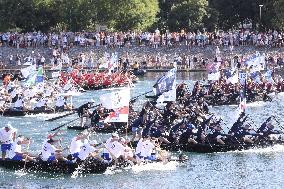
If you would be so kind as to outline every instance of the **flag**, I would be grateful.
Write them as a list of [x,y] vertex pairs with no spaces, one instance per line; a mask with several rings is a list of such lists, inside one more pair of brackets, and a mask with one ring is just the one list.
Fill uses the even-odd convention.
[[218,62],[216,63],[209,63],[207,66],[208,80],[219,80],[220,76],[220,70],[219,72],[220,63]]
[[128,122],[129,107],[128,106],[124,106],[126,107],[116,109],[112,112],[109,115],[105,120],[106,123],[111,122]]
[[233,70],[228,70],[225,74],[225,75],[227,78],[226,83],[230,83],[234,84],[238,83],[239,80],[238,75],[238,71],[235,69],[231,69]]
[[246,73],[239,73],[239,80],[242,85],[244,85],[246,81]]
[[242,77],[244,80],[243,89],[240,90],[240,94],[239,99],[240,97],[240,102],[239,106],[240,112],[245,112],[246,104],[246,90],[247,86],[246,79],[246,73],[242,73]]
[[163,94],[163,93],[173,89],[173,85],[175,87],[174,85],[176,77],[176,73],[177,69],[175,68],[173,68],[164,75],[158,79],[154,86],[152,87],[154,88],[153,90],[156,95],[160,95]]
[[119,91],[113,92],[106,94],[100,96],[100,99],[102,106],[108,109],[113,109],[114,111],[110,113],[108,117],[106,118],[105,122],[128,122],[129,107],[130,95],[130,88],[126,88]]
[[43,68],[44,67],[40,66],[39,65],[36,77],[36,81],[37,83],[42,82],[43,82],[44,78],[43,73]]
[[57,72],[52,72],[52,78],[58,78],[60,76],[60,72],[59,71]]
[[108,109],[115,109],[120,108],[125,106],[129,106],[130,96],[130,89],[128,88],[113,92],[107,94],[104,94],[100,96],[100,101],[103,107],[107,108]]
[[166,101],[166,102],[175,101],[176,101],[176,90],[174,87],[173,89],[166,92],[159,96],[158,100],[157,98],[157,103],[162,103]]
[[266,80],[270,83],[274,83],[274,81],[272,77],[272,72],[273,74],[272,70],[267,70],[265,74],[264,75]]
[[240,112],[245,112],[246,104],[246,95],[245,97],[246,93],[245,95],[245,90],[241,90],[240,93],[240,102],[239,106]]
[[31,65],[25,68],[21,69],[21,72],[24,78],[28,78],[28,76],[35,73],[36,69],[36,65]]

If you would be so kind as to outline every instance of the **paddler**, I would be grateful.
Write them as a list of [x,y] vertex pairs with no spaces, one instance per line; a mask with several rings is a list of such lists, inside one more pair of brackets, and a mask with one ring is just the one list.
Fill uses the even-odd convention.
[[34,161],[36,160],[32,157],[26,152],[22,152],[22,145],[30,145],[31,143],[31,139],[26,138],[22,135],[19,135],[16,140],[16,141],[11,144],[11,147],[8,153],[8,155],[9,159],[19,161],[26,160],[30,161]]
[[5,160],[7,150],[11,150],[12,143],[15,141],[16,137],[16,132],[17,130],[13,128],[11,124],[9,123],[4,126],[6,127],[1,128],[0,131],[0,138],[1,146],[2,156],[2,160]]
[[43,143],[41,151],[40,158],[44,161],[50,162],[67,161],[67,159],[63,157],[62,152],[63,150],[55,147],[54,144],[60,140],[54,140],[53,138],[49,138],[51,139],[48,139]]

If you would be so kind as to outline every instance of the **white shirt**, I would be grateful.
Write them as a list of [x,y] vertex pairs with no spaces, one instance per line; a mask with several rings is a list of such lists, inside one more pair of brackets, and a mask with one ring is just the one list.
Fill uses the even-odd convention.
[[124,151],[125,147],[120,143],[116,141],[115,141],[110,144],[110,148],[108,148],[109,152],[114,156],[117,158],[122,155],[124,155]]
[[85,143],[81,146],[78,157],[82,160],[84,160],[88,157],[90,153],[94,152],[96,149],[87,142],[88,143]]
[[46,104],[45,99],[41,99],[37,102],[36,107],[40,108],[44,106],[45,106],[45,102]]
[[64,98],[60,97],[58,97],[56,102],[56,106],[59,107],[64,106],[65,102]]
[[74,137],[71,142],[70,147],[70,153],[73,154],[81,151],[80,150],[80,149],[83,144],[81,140],[77,140],[77,137]]
[[2,129],[1,127],[0,134],[0,141],[4,144],[10,144],[13,140],[13,133],[17,131],[13,128],[11,129],[7,132],[5,129],[5,127],[3,127]]
[[17,153],[22,153],[22,149],[21,145],[18,144],[19,140],[18,138],[16,141],[11,144],[11,147],[7,154],[8,158],[12,159],[16,154]]
[[140,139],[137,144],[135,152],[135,154],[137,154],[141,153],[142,146],[143,140],[144,139]]
[[144,157],[151,156],[151,152],[152,153],[155,146],[150,140],[147,140],[142,142],[141,155],[142,156]]
[[46,141],[45,141],[42,147],[41,151],[42,155],[42,159],[43,161],[47,161],[50,156],[55,153],[56,149],[55,147]]
[[14,105],[15,108],[18,108],[23,107],[23,99],[18,98]]

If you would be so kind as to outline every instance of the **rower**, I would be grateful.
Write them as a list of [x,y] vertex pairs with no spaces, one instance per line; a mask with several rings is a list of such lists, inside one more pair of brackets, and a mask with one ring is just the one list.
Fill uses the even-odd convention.
[[80,148],[80,152],[79,150],[78,155],[77,161],[82,161],[86,160],[89,156],[95,157],[97,154],[93,152],[98,152],[98,150],[94,147],[98,144],[96,140],[90,141],[89,142],[86,138],[83,144]]
[[212,141],[213,143],[217,143],[223,145],[226,143],[222,140],[222,135],[224,135],[224,134],[220,132],[223,130],[220,124],[221,120],[220,118],[219,120],[215,120],[215,123],[209,127],[211,130],[211,134],[210,132],[207,136],[210,142]]
[[0,133],[1,150],[2,152],[2,160],[5,160],[7,150],[11,150],[11,146],[13,141],[15,141],[16,137],[16,128],[15,130],[9,122],[5,127],[1,128]]
[[190,144],[195,144],[199,143],[195,140],[196,135],[196,131],[198,131],[194,128],[196,127],[192,124],[188,124],[187,129],[187,130],[180,135],[179,140],[179,144],[185,145],[189,143]]
[[82,105],[78,108],[77,113],[78,111],[78,116],[81,118],[80,125],[82,128],[84,125],[84,118],[88,119],[87,118],[91,115],[91,112],[89,110],[91,107],[92,102],[88,102],[88,103]]
[[30,145],[31,141],[31,139],[28,139],[23,136],[24,135],[19,135],[16,140],[16,141],[11,144],[11,148],[8,153],[8,157],[12,160],[20,161],[22,160],[35,161],[33,157],[29,156],[30,155],[26,152],[22,152],[22,145]]
[[81,140],[82,139],[86,137],[81,133],[80,133],[75,137],[73,137],[72,141],[71,139],[70,150],[70,154],[72,157],[72,159],[77,158],[78,158],[78,157],[80,150],[80,149],[83,144]]
[[249,131],[253,130],[249,124],[245,124],[244,126],[240,127],[238,131],[235,134],[234,132],[234,136],[240,141],[244,141],[243,142],[252,144],[255,142],[248,136],[250,136],[253,134]]
[[67,101],[66,103],[67,96],[63,97],[64,96],[59,96],[58,98],[57,96],[56,103],[55,107],[56,105],[55,110],[55,111],[59,112],[63,112],[65,108],[66,105],[67,107]]
[[278,130],[276,130],[271,122],[271,117],[269,117],[261,126],[257,131],[257,133],[261,134],[263,135],[259,138],[263,139],[265,138],[272,139],[276,139],[270,136],[274,134],[279,134],[283,133],[282,131]]
[[139,141],[137,145],[135,154],[138,159],[136,160],[156,160],[156,158],[152,153],[155,147],[155,146],[150,139],[151,139],[149,135],[144,135]]
[[233,134],[238,131],[240,127],[241,127],[246,120],[247,119],[247,115],[245,118],[245,114],[246,113],[242,112],[239,117],[238,119],[233,125],[229,131],[228,134]]
[[42,97],[42,98],[39,99],[36,104],[34,110],[40,111],[44,111],[47,105],[46,103],[46,99]]
[[55,142],[57,142],[57,140],[53,140],[51,137],[50,139],[46,140],[43,144],[41,151],[40,157],[43,161],[52,162],[62,161],[66,161],[68,159],[65,159],[61,153],[62,151],[61,149],[57,149],[54,145]]
[[23,96],[21,95],[19,96],[18,97],[18,98],[15,103],[14,106],[14,107],[16,110],[20,110],[20,111],[24,109],[24,103]]
[[123,156],[125,160],[128,160],[132,162],[136,162],[136,159],[134,157],[133,149],[128,146],[127,144],[129,141],[124,139],[122,136],[119,140],[119,142],[123,145],[124,149],[124,153]]

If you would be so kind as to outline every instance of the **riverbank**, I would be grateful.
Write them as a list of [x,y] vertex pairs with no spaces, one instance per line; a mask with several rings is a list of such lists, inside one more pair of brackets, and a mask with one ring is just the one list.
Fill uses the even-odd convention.
[[[188,49],[187,46],[181,45],[179,46],[169,48],[165,47],[154,48],[148,47],[139,47],[135,46],[131,47],[113,48],[97,47],[93,46],[85,47],[72,47],[65,52],[70,59],[78,57],[83,54],[87,56],[91,54],[94,59],[94,64],[97,64],[102,57],[104,57],[105,53],[112,53],[117,52],[119,57],[123,59],[128,59],[131,64],[138,62],[138,63],[145,62],[148,68],[154,68],[159,64],[159,68],[163,69],[170,66],[179,56],[183,62],[187,57],[191,60],[196,57],[197,61],[191,70],[197,70],[204,69],[201,64],[204,59],[208,59],[207,62],[213,61],[216,55],[216,46],[198,47],[193,47]],[[18,56],[22,65],[25,61],[25,58],[29,56],[35,57],[45,57],[47,66],[51,64],[53,49],[51,48],[22,48],[0,47],[0,58],[5,68],[9,69],[13,68],[14,69],[20,68],[20,66],[15,64],[15,61],[10,61],[12,54],[12,59]],[[270,48],[250,46],[239,46],[232,49],[228,47],[220,47],[220,57],[225,61],[229,61],[231,58],[236,56],[245,58],[254,54],[257,52],[264,53],[269,57],[271,57],[275,59],[284,57],[284,48]]]

